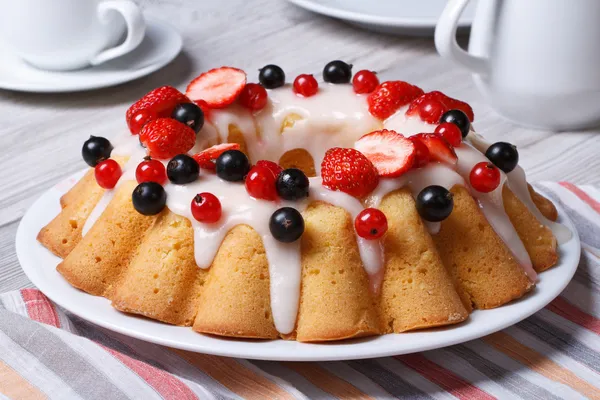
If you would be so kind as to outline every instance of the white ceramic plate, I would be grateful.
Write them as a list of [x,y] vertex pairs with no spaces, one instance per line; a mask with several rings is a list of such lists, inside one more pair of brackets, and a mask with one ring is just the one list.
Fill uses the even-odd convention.
[[112,86],[130,81],[147,75],[163,67],[173,60],[180,53],[182,46],[182,39],[177,30],[165,23],[146,16],[146,35],[138,47],[130,53],[100,65],[75,71],[63,72],[43,71],[33,67],[22,60],[8,49],[0,48],[2,59],[0,63],[0,88],[18,91],[44,93],[74,92],[95,89]]
[[[340,19],[367,29],[394,34],[421,35],[432,35],[438,19],[442,12],[447,0],[375,0],[371,1],[359,0],[287,0],[298,6],[317,13]],[[458,24],[459,28],[468,28],[472,22],[476,4],[472,1],[461,16]]]
[[560,264],[541,274],[535,290],[524,298],[493,310],[475,310],[466,322],[452,327],[399,334],[391,334],[377,337],[322,344],[310,344],[281,340],[241,340],[221,338],[195,333],[190,328],[173,326],[147,319],[122,313],[112,308],[106,299],[89,295],[70,286],[54,268],[61,261],[36,241],[37,233],[60,211],[59,198],[83,175],[82,171],[44,193],[27,212],[20,223],[16,237],[16,251],[23,269],[31,281],[54,302],[84,319],[111,330],[140,339],[176,348],[215,355],[268,360],[307,361],[321,361],[368,358],[404,354],[443,347],[475,339],[503,329],[526,318],[545,306],[562,292],[576,271],[580,255],[580,242],[574,226],[560,209],[560,219],[575,233],[570,241],[560,246]]

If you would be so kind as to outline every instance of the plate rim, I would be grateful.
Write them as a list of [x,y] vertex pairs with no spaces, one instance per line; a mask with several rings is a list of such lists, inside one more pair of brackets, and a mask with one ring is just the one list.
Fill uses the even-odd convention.
[[[316,13],[339,19],[356,22],[357,23],[377,25],[383,27],[408,28],[414,28],[418,29],[429,28],[433,28],[437,25],[438,19],[395,17],[389,17],[365,14],[335,7],[330,5],[324,5],[312,0],[286,0],[297,6]],[[466,20],[461,20],[456,26],[460,28],[467,28],[473,24],[473,17]]]
[[[55,211],[60,209],[58,199],[87,171],[83,170],[72,175],[44,192],[25,213],[18,226],[15,246],[18,259],[22,269],[34,285],[55,303],[88,322],[127,336],[153,343],[189,351],[220,356],[277,361],[336,361],[390,356],[437,349],[479,338],[504,329],[525,319],[543,308],[561,293],[571,280],[577,269],[580,258],[581,247],[578,233],[574,225],[563,210],[557,206],[560,218],[573,232],[572,239],[558,248],[563,254],[562,262],[541,274],[542,278],[549,275],[565,274],[551,293],[539,293],[539,283],[534,291],[517,300],[498,308],[490,310],[475,310],[466,322],[441,328],[377,336],[367,338],[325,343],[304,343],[280,339],[272,340],[243,340],[232,338],[224,338],[193,332],[190,327],[174,326],[129,314],[121,313],[111,307],[108,299],[90,295],[71,286],[56,272],[55,263],[49,273],[58,276],[60,281],[46,281],[40,271],[48,267],[34,257],[36,252],[45,252],[47,258],[53,258],[57,263],[61,260],[49,252],[36,240],[37,232],[55,216]],[[498,314],[514,309],[518,310],[519,304],[529,302],[533,298],[537,299],[536,306],[520,313],[518,317],[506,318],[501,324],[481,326],[483,321],[473,321],[491,312]],[[407,337],[411,343],[411,336],[417,343],[424,336],[443,336],[447,333],[451,338],[440,342],[416,344],[407,349],[397,345],[403,343]],[[94,304],[91,311],[81,309],[85,303]],[[81,301],[68,303],[69,296],[77,296]],[[95,307],[105,307],[98,317]],[[66,295],[61,294],[57,285],[68,291]],[[571,262],[566,266],[565,249]],[[148,326],[160,334],[146,332]],[[187,338],[193,342],[182,341],[175,336]],[[474,330],[467,327],[474,324],[480,324]],[[118,322],[125,322],[126,326],[113,322],[112,317]],[[35,219],[38,214],[44,215],[41,220]],[[52,201],[56,203],[52,208],[47,205]],[[132,324],[143,327],[130,328]],[[466,330],[464,335],[459,334]]]
[[[173,47],[173,51],[169,56],[154,63],[133,71],[123,69],[124,74],[114,77],[114,79],[107,79],[100,81],[91,81],[94,83],[82,84],[69,84],[61,86],[53,86],[42,83],[29,83],[21,81],[16,83],[5,79],[0,76],[0,89],[18,92],[33,93],[74,93],[111,87],[139,79],[161,69],[170,63],[181,53],[183,46],[183,38],[177,29],[171,24],[151,16],[145,15],[144,17],[147,25],[159,26],[161,28],[170,31],[171,38],[177,40],[177,45]],[[10,51],[6,48],[5,51]],[[47,72],[52,73],[52,71]]]

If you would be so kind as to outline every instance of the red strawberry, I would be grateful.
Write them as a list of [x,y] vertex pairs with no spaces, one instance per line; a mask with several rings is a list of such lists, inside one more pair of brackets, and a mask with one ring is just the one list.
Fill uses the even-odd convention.
[[418,87],[403,81],[387,81],[377,86],[375,89],[367,98],[370,113],[377,118],[384,120],[391,116],[401,107],[408,104],[416,98],[422,95],[423,91]]
[[224,152],[230,150],[240,150],[240,145],[236,143],[225,143],[221,144],[215,145],[200,152],[192,156],[197,162],[201,168],[211,170],[216,170],[216,159]]
[[158,118],[169,118],[175,107],[180,103],[187,103],[192,102],[187,97],[176,89],[170,86],[164,86],[155,89],[145,95],[131,106],[126,113],[126,121],[132,134],[138,134],[146,123]]
[[202,110],[203,111],[205,120],[209,120],[210,122],[211,110],[209,106],[206,102],[206,101],[200,99],[194,101]]
[[188,86],[186,90],[186,95],[191,99],[195,101],[202,100],[211,108],[223,108],[233,103],[241,93],[246,84],[246,73],[240,69],[229,67],[220,67],[203,73],[194,79]]
[[361,137],[355,144],[355,149],[364,154],[373,164],[381,177],[397,177],[401,175],[412,167],[415,160],[415,146],[411,141],[402,135],[394,131],[386,129],[372,132]]
[[373,164],[361,153],[357,150],[348,148],[331,148],[326,153],[321,165],[321,174],[324,186],[332,190],[342,191],[355,197],[361,198],[367,195],[377,187],[379,180],[377,170]]
[[272,161],[266,160],[261,160],[257,161],[256,166],[262,166],[266,167],[272,171],[276,177],[280,174],[279,173],[284,169],[276,163]]
[[441,136],[431,133],[422,133],[412,136],[415,140],[419,140],[426,145],[429,151],[430,158],[433,160],[455,165],[458,160],[457,156],[452,146]]
[[434,124],[439,123],[439,118],[438,113],[428,113],[427,110],[421,110],[421,107],[429,105],[433,103],[437,104],[438,101],[444,108],[439,112],[440,116],[445,112],[452,109],[458,109],[464,112],[472,122],[474,118],[474,114],[472,108],[467,103],[448,97],[444,93],[437,91],[432,91],[422,95],[413,101],[406,112],[406,115],[412,116],[419,115],[426,122]]
[[196,135],[193,129],[186,125],[174,119],[168,118],[159,118],[148,123],[143,127],[139,137],[141,142],[148,150],[151,157],[161,159],[169,159],[179,154],[188,152],[194,146],[196,139]]
[[430,159],[430,153],[428,147],[419,139],[418,135],[408,137],[412,141],[415,148],[415,159],[413,167],[418,168],[422,167],[429,163]]

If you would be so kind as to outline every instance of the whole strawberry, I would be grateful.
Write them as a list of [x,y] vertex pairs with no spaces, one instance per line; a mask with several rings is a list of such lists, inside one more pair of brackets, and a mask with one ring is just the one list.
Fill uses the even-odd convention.
[[372,192],[377,186],[379,182],[379,176],[377,170],[371,162],[360,152],[354,149],[348,148],[331,148],[326,153],[321,165],[321,174],[324,186],[332,190],[341,191],[358,198],[362,198]]
[[196,138],[194,130],[188,126],[176,120],[169,118],[160,118],[149,122],[145,125],[140,133],[140,141],[148,150],[151,157],[161,159],[170,159],[176,155],[188,152],[194,146]]
[[131,106],[126,113],[126,121],[132,134],[138,134],[146,123],[158,118],[165,118],[170,117],[175,107],[181,103],[190,103],[191,101],[182,93],[170,86],[164,86],[155,89],[145,95]]
[[386,81],[376,87],[374,91],[367,98],[370,113],[377,118],[384,120],[388,118],[396,112],[401,107],[408,104],[416,98],[424,94],[423,90],[416,86],[403,81]]

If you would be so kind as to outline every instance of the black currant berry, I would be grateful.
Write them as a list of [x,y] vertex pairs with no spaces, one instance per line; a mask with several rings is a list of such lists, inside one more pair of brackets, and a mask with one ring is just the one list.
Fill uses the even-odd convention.
[[274,89],[283,86],[285,83],[285,74],[282,68],[278,67],[280,66],[270,64],[265,66],[259,70],[259,81],[262,86],[267,89]]
[[141,214],[149,216],[158,214],[165,208],[167,196],[163,186],[155,182],[143,182],[135,188],[132,194],[132,200],[134,208]]
[[458,126],[461,131],[462,137],[464,138],[468,135],[471,126],[470,121],[467,115],[462,111],[457,109],[453,109],[448,111],[441,116],[439,124],[446,123],[452,123]]
[[336,84],[349,83],[352,77],[352,65],[340,60],[330,61],[324,68],[323,73],[323,78],[325,82],[333,83]]
[[418,195],[416,201],[417,210],[422,218],[427,221],[434,222],[438,222],[447,218],[453,210],[453,195],[448,190],[441,186],[433,185],[424,188]]
[[290,207],[283,207],[274,212],[271,217],[269,223],[269,229],[274,238],[280,242],[289,243],[296,241],[302,236],[305,226],[303,217],[298,210]]
[[216,161],[216,174],[222,179],[228,181],[242,181],[248,173],[250,169],[250,164],[246,155],[242,152],[238,150],[228,150],[221,154]]
[[501,170],[506,173],[511,172],[517,166],[519,159],[518,151],[515,145],[509,143],[503,142],[498,142],[491,145],[487,150],[485,154],[488,159]]
[[276,182],[276,189],[279,196],[286,200],[298,200],[308,196],[309,188],[309,181],[307,177],[300,169],[294,168],[288,168],[279,173]]
[[198,163],[193,158],[186,154],[179,154],[171,159],[167,165],[167,175],[169,180],[173,183],[178,185],[194,182],[198,177],[200,172]]
[[90,138],[84,142],[82,149],[82,156],[84,160],[90,167],[94,167],[101,161],[110,158],[113,147],[108,139],[101,137],[90,136]]
[[181,122],[193,129],[197,133],[200,131],[204,124],[204,113],[200,107],[193,103],[182,103],[177,105],[171,114],[171,118]]

